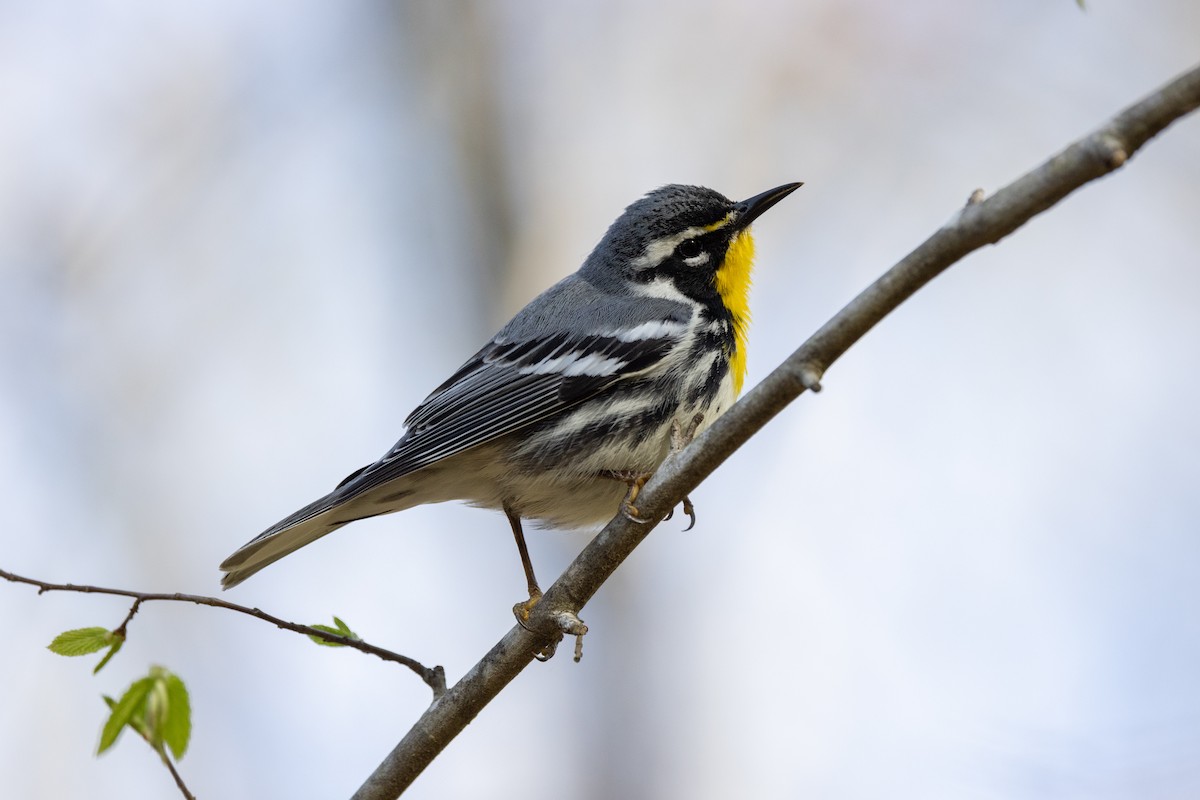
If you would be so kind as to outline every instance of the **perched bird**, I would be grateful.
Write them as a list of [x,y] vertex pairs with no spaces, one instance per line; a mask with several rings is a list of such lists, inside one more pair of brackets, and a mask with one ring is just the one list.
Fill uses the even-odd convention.
[[404,435],[380,460],[351,474],[331,492],[273,525],[222,562],[223,587],[232,587],[277,560],[352,521],[452,499],[505,512],[512,527],[526,575],[530,600],[517,607],[527,614],[541,596],[523,536],[522,519],[534,520],[547,527],[574,528],[606,522],[620,510],[641,522],[635,504],[639,489],[671,452],[678,449],[730,407],[741,390],[745,374],[750,276],[754,249],[749,224],[802,184],[789,183],[737,203],[703,186],[669,185],[652,191],[626,208],[578,270],[534,299],[408,416]]

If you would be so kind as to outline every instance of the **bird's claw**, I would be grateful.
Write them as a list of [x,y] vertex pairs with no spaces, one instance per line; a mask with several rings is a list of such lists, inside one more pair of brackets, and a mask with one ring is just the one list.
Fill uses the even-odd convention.
[[539,590],[535,592],[531,592],[528,600],[514,605],[512,610],[514,615],[521,626],[527,630],[534,631],[528,624],[532,612],[542,597],[542,593]]
[[558,645],[562,638],[561,634],[550,640],[538,651],[534,654],[534,658],[540,662],[544,662],[548,661],[555,655]]
[[621,505],[621,513],[628,519],[638,524],[649,524],[651,520],[642,518],[638,509],[630,503],[626,502]]
[[690,531],[694,526],[696,522],[696,517],[695,508],[689,497],[685,496],[682,501],[683,511],[690,519],[689,525],[684,530],[685,532]]
[[[689,517],[690,521],[689,525],[684,530],[685,532],[691,530],[694,526],[696,522],[696,515],[694,506],[688,497],[684,496],[682,503],[683,507],[683,512]],[[674,514],[674,508],[672,508],[663,519],[664,522],[673,518]]]
[[574,661],[579,662],[582,656],[583,637],[589,630],[575,612],[568,609],[557,610],[551,609],[547,614],[540,614],[536,620],[531,619],[531,612],[541,598],[540,593],[536,598],[532,596],[528,602],[516,604],[513,609],[519,625],[526,630],[539,636],[545,637],[545,642],[534,654],[534,658],[542,662],[548,661],[555,655],[558,645],[566,634],[575,636]]
[[601,473],[606,477],[626,483],[628,488],[627,492],[621,503],[620,510],[623,516],[638,524],[648,524],[650,520],[645,519],[634,504],[641,490],[651,477],[651,473],[643,473],[615,471]]

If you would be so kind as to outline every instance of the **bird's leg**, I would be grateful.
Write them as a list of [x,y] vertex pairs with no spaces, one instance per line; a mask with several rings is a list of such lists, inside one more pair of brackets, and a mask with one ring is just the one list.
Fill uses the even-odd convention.
[[[697,412],[686,427],[681,425],[677,420],[672,420],[670,451],[668,457],[676,456],[694,439],[696,431],[704,418],[703,414]],[[689,497],[685,496],[682,502],[684,513],[689,516],[690,522],[685,531],[689,531],[694,527],[696,520],[695,508]],[[665,519],[670,519],[674,512],[673,508]]]
[[[606,470],[600,473],[603,477],[627,483],[628,491],[620,506],[621,512],[630,520],[640,524],[647,524],[649,520],[644,519],[634,503],[652,474],[633,471]],[[686,426],[681,425],[677,420],[673,420],[671,425],[669,458],[678,454],[692,441],[699,426],[703,421],[704,415],[697,412]],[[690,525],[684,530],[689,530],[694,526],[696,519],[694,506],[688,497],[683,497],[683,511],[690,517]],[[664,519],[670,519],[673,514],[672,509]]]
[[582,638],[587,632],[587,627],[572,610],[551,610],[550,617],[552,627],[550,632],[535,628],[529,624],[532,611],[542,599],[543,594],[538,585],[523,533],[521,516],[506,503],[503,508],[512,528],[522,562],[527,581],[529,599],[525,602],[514,605],[513,612],[519,624],[528,631],[550,637],[534,657],[541,661],[547,661],[552,658],[564,634],[568,633],[576,637],[575,662],[581,660]]
[[530,613],[543,596],[537,582],[523,533],[521,518],[512,508],[505,504],[503,508],[510,523],[519,552],[526,578],[529,595],[528,601],[515,605],[513,610],[519,622],[523,624],[528,620]]
[[699,426],[704,421],[704,414],[696,413],[687,426],[681,425],[678,420],[672,420],[670,456],[678,455],[694,438]]

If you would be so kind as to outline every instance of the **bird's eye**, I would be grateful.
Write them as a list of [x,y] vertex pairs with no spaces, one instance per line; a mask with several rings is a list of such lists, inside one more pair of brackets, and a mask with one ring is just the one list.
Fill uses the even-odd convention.
[[677,251],[680,257],[689,263],[704,253],[704,248],[698,239],[692,238],[684,241],[678,246]]

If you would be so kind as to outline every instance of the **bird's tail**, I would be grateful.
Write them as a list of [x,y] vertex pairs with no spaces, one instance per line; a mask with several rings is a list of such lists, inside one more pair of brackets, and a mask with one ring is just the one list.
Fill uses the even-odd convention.
[[222,578],[222,587],[227,589],[240,583],[270,564],[355,520],[401,510],[421,502],[412,490],[399,486],[394,482],[387,486],[378,486],[365,490],[355,484],[356,472],[329,494],[313,502],[272,526],[240,548],[221,563],[220,568],[225,574]]
[[241,547],[222,562],[219,567],[224,573],[221,582],[223,588],[227,589],[240,583],[260,570],[285,556],[346,524],[351,520],[332,513],[340,504],[336,491],[301,509],[277,523]]

